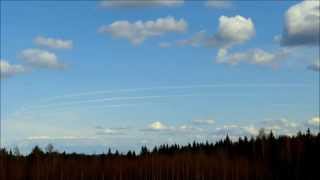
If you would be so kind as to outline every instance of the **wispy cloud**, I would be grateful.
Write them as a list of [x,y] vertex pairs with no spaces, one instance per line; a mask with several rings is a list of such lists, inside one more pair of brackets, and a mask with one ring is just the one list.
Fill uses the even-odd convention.
[[225,137],[227,135],[234,137],[248,136],[252,136],[257,135],[258,131],[258,128],[253,125],[248,125],[244,126],[235,124],[229,124],[220,126],[216,127],[212,132],[210,132],[211,135],[220,137],[221,138]]
[[96,139],[96,137],[89,137],[73,136],[51,136],[43,135],[41,136],[32,136],[25,138],[28,140],[47,140],[45,141],[50,140],[85,140]]
[[27,49],[23,50],[19,56],[25,62],[29,65],[35,67],[41,68],[58,69],[65,68],[66,66],[65,64],[61,63],[56,54],[55,53],[40,49],[36,49],[30,48],[31,49]]
[[191,121],[193,122],[191,123],[198,125],[212,125],[216,122],[212,119],[195,119]]
[[150,37],[160,36],[172,32],[181,33],[187,31],[188,23],[183,19],[176,19],[173,17],[169,16],[167,17],[159,18],[155,20],[143,21],[140,20],[135,22],[131,22],[124,20],[116,21],[111,24],[103,26],[99,28],[99,32],[104,33],[111,34],[112,37],[118,38],[122,38],[126,39],[135,45],[141,44],[145,40]]
[[276,65],[280,62],[286,60],[290,53],[290,51],[286,49],[280,49],[274,52],[268,52],[264,50],[260,49],[250,49],[250,50],[243,52],[233,53],[229,53],[226,51],[221,54],[219,54],[218,53],[216,62],[219,63],[229,64],[232,65],[236,65],[240,63],[245,63],[259,65],[268,65],[272,66]]
[[222,9],[229,8],[233,6],[233,3],[229,0],[207,0],[205,4],[206,6],[211,8]]
[[2,59],[0,61],[0,71],[1,79],[3,79],[23,73],[27,71],[25,67],[22,65],[15,64],[11,64],[7,61]]
[[[73,145],[78,145],[82,144],[95,145],[105,142],[107,137],[109,147],[119,143],[119,139],[135,137],[134,139],[130,139],[130,143],[156,145],[164,143],[186,143],[194,141],[192,140],[203,141],[207,141],[205,140],[214,141],[219,140],[227,135],[234,141],[240,137],[247,136],[247,137],[256,136],[263,131],[267,134],[272,130],[275,135],[288,135],[290,136],[295,134],[299,131],[304,131],[309,127],[316,128],[319,122],[319,117],[316,116],[308,121],[300,122],[290,120],[286,118],[270,119],[252,124],[248,123],[232,123],[232,122],[220,124],[220,123],[209,126],[203,126],[199,127],[194,124],[184,124],[170,125],[169,121],[153,121],[145,125],[145,129],[138,126],[132,127],[109,127],[99,126],[95,127],[93,132],[87,133],[87,136],[63,132],[61,136],[50,133],[48,134],[42,133],[37,133],[31,136],[26,136],[28,137],[22,141],[26,144],[35,143],[39,144],[58,143]],[[112,141],[113,138],[116,141]]]
[[[209,129],[207,126],[201,126],[201,129],[192,122],[192,124],[188,124],[173,126],[167,124],[160,121],[154,121],[153,123],[149,124],[147,128],[139,130],[145,133],[155,133],[163,135],[170,135],[173,137],[183,134],[187,135],[195,139],[199,136],[209,139],[216,138],[214,139],[219,139],[223,138],[228,135],[234,139],[245,136],[249,137],[258,135],[261,130],[268,134],[271,130],[275,135],[291,135],[295,134],[299,131],[303,131],[308,128],[303,122],[301,123],[283,118],[278,119],[261,121],[256,123],[250,124],[229,123],[223,124],[210,124],[212,123],[206,125],[211,125]],[[308,123],[313,126],[319,122],[319,117],[313,117]],[[205,121],[200,121],[203,122],[208,123]]]
[[204,45],[205,42],[208,37],[208,35],[207,35],[205,30],[201,30],[203,31],[198,32],[194,35],[191,38],[177,41],[176,44],[180,46],[186,46],[199,47],[203,45]]
[[42,46],[55,49],[71,49],[73,47],[73,43],[72,40],[67,40],[55,38],[45,37],[41,36],[37,36],[34,40],[34,43],[40,46]]
[[293,128],[299,127],[298,126],[298,124],[294,122],[289,120],[286,118],[279,118],[281,119],[273,120],[268,120],[260,122],[261,127],[264,127],[264,129],[276,131],[291,130]]
[[170,7],[182,5],[184,2],[184,0],[103,0],[101,1],[100,2],[100,6],[103,7],[109,8],[114,7],[118,8],[123,7],[128,7],[126,8],[133,7],[148,7],[161,6]]
[[305,130],[306,128],[303,123],[299,123],[285,118],[279,118],[281,119],[269,120],[262,121],[252,124],[245,125],[243,124],[230,124],[219,126],[213,131],[210,133],[213,135],[221,137],[228,135],[233,137],[250,136],[256,136],[258,135],[260,130],[264,130],[265,133],[269,133],[271,130],[274,134],[279,135],[292,135],[296,133],[300,130]]
[[96,135],[102,136],[109,135],[123,135],[127,134],[130,129],[130,128],[125,127],[115,128],[105,128],[101,126],[97,126],[95,129],[96,131]]

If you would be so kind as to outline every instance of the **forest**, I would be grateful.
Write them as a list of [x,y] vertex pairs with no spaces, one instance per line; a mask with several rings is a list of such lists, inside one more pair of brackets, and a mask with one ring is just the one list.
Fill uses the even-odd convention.
[[8,150],[2,149],[0,153],[0,179],[3,180],[316,180],[320,179],[320,134],[312,134],[309,130],[304,133],[300,132],[293,136],[275,136],[272,132],[260,134],[256,137],[241,137],[237,140],[231,140],[228,135],[222,140],[215,142],[194,142],[186,145],[170,144],[161,145],[149,150],[146,146],[142,147],[140,152],[129,151],[126,153],[112,152],[106,149],[106,153],[93,155],[60,152],[56,151],[52,145],[48,145],[46,148],[42,149],[37,146],[33,148],[32,152],[27,155],[21,155],[17,149]]

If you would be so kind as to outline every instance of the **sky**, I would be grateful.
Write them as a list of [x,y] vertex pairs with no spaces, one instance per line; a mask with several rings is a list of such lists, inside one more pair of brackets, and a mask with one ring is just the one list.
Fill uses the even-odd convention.
[[233,139],[243,136],[256,136],[261,128],[279,135],[291,135],[309,128],[316,133],[319,120],[319,83],[320,57],[319,53],[320,1],[263,1],[256,3],[249,1],[225,1],[142,0],[134,1],[1,1],[1,112],[2,130],[1,134],[2,146],[10,148],[17,146],[24,152],[29,152],[34,145],[46,146],[49,142],[59,150],[70,152],[98,153],[105,152],[107,148],[124,152],[130,149],[139,150],[142,145],[150,147],[164,143],[175,143],[184,144],[194,141],[216,141],[228,135]]

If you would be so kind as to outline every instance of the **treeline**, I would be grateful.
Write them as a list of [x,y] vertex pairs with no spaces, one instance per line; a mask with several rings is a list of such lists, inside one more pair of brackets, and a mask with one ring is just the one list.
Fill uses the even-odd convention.
[[3,180],[320,180],[320,134],[312,135],[309,130],[305,133],[299,133],[294,137],[284,136],[275,137],[272,132],[268,134],[261,134],[254,138],[241,137],[236,141],[231,141],[228,136],[224,139],[215,143],[192,143],[184,146],[176,145],[163,145],[149,149],[146,147],[142,147],[139,153],[132,151],[122,154],[117,151],[112,153],[110,150],[103,154],[97,155],[73,154],[60,153],[54,150],[53,146],[49,145],[43,150],[36,146],[28,156],[21,156],[17,148],[9,151],[2,149],[0,153],[0,179]]

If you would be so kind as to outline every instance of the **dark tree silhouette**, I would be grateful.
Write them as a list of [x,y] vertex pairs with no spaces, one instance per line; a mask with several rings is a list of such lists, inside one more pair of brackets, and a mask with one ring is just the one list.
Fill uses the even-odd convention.
[[8,151],[4,149],[0,149],[0,180],[316,180],[320,179],[317,163],[320,162],[320,134],[314,135],[308,130],[305,134],[300,132],[295,136],[291,137],[287,136],[274,136],[273,132],[266,133],[262,130],[256,138],[241,137],[236,141],[231,141],[229,136],[215,143],[208,142],[202,143],[195,142],[183,146],[176,144],[168,145],[166,144],[155,147],[150,151],[146,146],[141,147],[141,152],[137,154],[133,151],[121,154],[116,150],[113,154],[109,148],[107,154],[93,155],[78,154],[74,153],[68,154],[64,152],[60,153],[54,150],[53,146],[49,145],[45,148],[45,152],[36,145],[29,155],[23,157],[17,149]]

